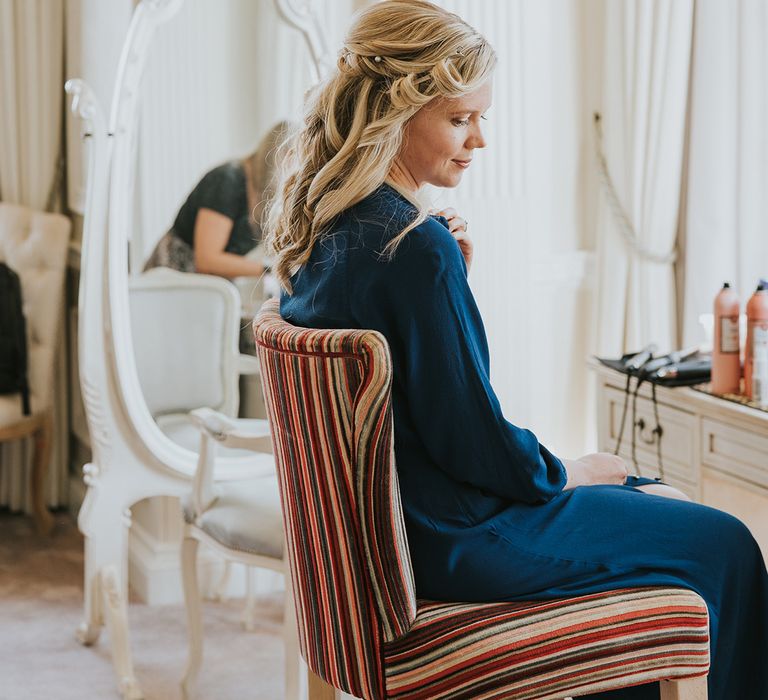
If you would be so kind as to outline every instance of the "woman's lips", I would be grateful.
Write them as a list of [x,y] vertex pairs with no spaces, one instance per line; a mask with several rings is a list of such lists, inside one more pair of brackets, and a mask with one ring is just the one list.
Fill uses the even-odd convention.
[[458,160],[454,159],[452,162],[464,169],[468,168],[471,162],[471,160]]

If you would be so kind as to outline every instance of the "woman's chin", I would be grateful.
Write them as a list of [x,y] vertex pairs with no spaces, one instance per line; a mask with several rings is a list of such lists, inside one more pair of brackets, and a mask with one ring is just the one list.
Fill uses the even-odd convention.
[[430,183],[431,184],[437,187],[444,188],[454,188],[458,186],[462,179],[463,173],[459,172],[460,173],[446,175]]

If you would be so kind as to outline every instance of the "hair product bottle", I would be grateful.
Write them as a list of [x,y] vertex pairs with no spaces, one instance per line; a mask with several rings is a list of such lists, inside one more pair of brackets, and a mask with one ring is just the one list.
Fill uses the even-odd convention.
[[768,290],[761,281],[755,292],[749,300],[746,307],[747,317],[747,335],[745,349],[745,392],[750,399],[754,398],[753,375],[753,367],[756,347],[768,346]]
[[758,403],[761,408],[768,409],[768,344],[756,344],[754,347],[753,366],[752,381],[752,400]]
[[739,297],[731,287],[729,282],[725,282],[722,288],[715,298],[714,307],[714,339],[712,357],[711,390],[717,394],[733,393],[738,394],[740,390],[741,367],[740,362],[739,309]]

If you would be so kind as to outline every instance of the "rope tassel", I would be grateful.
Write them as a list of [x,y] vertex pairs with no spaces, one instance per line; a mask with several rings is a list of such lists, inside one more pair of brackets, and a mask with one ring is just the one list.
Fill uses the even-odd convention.
[[603,150],[603,136],[600,112],[594,112],[595,142],[595,151],[600,181],[610,209],[613,214],[628,247],[639,257],[645,260],[661,264],[671,264],[675,262],[677,257],[676,249],[667,254],[660,254],[647,248],[641,243],[632,223],[617,194],[607,163]]

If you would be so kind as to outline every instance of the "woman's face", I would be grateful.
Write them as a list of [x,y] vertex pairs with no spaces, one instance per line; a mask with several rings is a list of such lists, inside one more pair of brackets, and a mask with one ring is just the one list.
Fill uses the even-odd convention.
[[490,80],[478,89],[462,97],[454,98],[437,98],[418,111],[406,126],[403,145],[399,157],[399,163],[417,189],[426,184],[451,188],[458,185],[465,170],[469,167],[475,149],[485,147],[486,143],[481,131],[481,122],[492,101],[492,85]]

